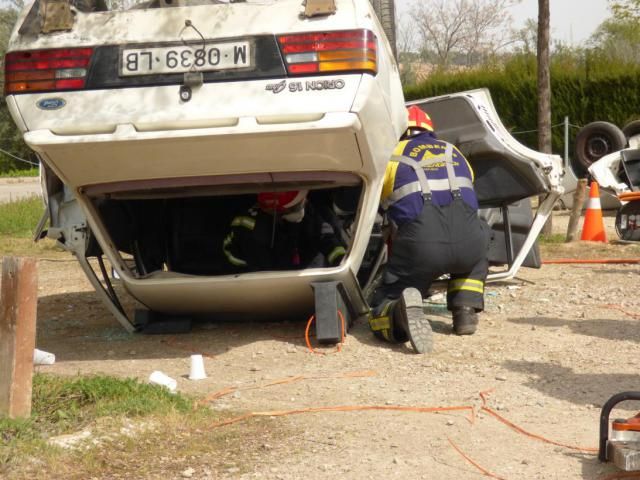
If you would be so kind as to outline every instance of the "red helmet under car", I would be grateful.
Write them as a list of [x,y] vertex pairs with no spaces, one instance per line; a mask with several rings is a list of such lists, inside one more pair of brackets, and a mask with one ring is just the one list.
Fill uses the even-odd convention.
[[275,192],[263,192],[258,194],[258,203],[261,209],[266,212],[287,213],[301,206],[306,198],[307,194],[307,190],[299,190],[295,191]]

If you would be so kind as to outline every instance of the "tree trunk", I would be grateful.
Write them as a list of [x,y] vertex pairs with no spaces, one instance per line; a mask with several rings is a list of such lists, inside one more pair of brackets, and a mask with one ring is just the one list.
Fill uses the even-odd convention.
[[[538,148],[540,152],[547,153],[552,153],[551,144],[551,106],[550,63],[550,0],[538,0],[538,17],[537,72],[538,108]],[[551,234],[552,230],[552,216],[550,216],[542,231],[545,234]]]

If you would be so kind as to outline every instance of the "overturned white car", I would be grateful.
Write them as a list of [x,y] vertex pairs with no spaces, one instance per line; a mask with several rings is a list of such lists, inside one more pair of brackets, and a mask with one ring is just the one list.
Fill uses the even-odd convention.
[[[633,241],[640,241],[640,132],[635,132],[627,139],[628,147],[606,154],[591,164],[588,169],[589,173],[596,182],[607,191],[612,192],[620,202],[615,221],[616,232],[622,240]],[[635,127],[640,127],[637,121]]]
[[[145,328],[122,309],[102,258],[106,257],[126,291],[147,310],[169,316],[215,315],[257,318],[262,311],[277,315],[312,312],[315,306],[319,325],[332,324],[336,306],[353,318],[369,311],[365,295],[386,255],[375,226],[385,167],[406,125],[405,103],[393,51],[369,0],[228,0],[154,0],[123,10],[109,10],[103,3],[36,0],[26,5],[13,32],[5,62],[7,104],[25,139],[41,158],[49,224],[47,235],[74,253],[104,302],[129,331]],[[533,243],[561,192],[562,159],[527,149],[513,139],[500,122],[487,91],[479,90],[417,102],[432,116],[439,134],[459,147],[475,168],[477,192],[486,217],[497,232],[490,251],[495,264],[507,265],[506,270],[492,273],[489,280],[511,278],[522,264],[540,265]],[[222,245],[233,215],[253,202],[258,192],[309,189],[308,201],[324,208],[337,191],[355,201],[336,223],[347,244],[347,254],[338,266],[317,268],[302,264],[296,270],[231,273],[225,268]],[[527,198],[548,193],[533,221]],[[87,259],[98,257],[102,280]],[[335,339],[335,329],[329,328],[319,339]]]

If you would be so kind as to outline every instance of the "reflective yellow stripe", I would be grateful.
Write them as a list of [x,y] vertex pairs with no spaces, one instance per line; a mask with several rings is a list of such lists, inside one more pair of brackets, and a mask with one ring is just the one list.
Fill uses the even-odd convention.
[[243,267],[247,266],[246,262],[233,256],[230,252],[226,251],[225,250],[225,254],[228,261],[234,266]]
[[223,244],[223,251],[227,259],[232,265],[236,266],[240,266],[242,267],[247,266],[247,262],[234,256],[230,251],[228,247],[232,244],[233,238],[233,232],[224,239]]
[[449,282],[451,286],[451,284],[456,285],[468,283],[480,286],[484,286],[484,282],[479,280],[471,279],[454,279]]
[[382,201],[386,200],[393,192],[397,170],[400,162],[390,161],[387,165],[385,172],[383,187],[381,198]]
[[391,328],[391,322],[389,316],[378,317],[370,318],[369,321],[370,328],[374,331],[382,331]]
[[344,247],[340,246],[334,248],[328,256],[328,259],[329,263],[334,263],[334,261],[340,257],[345,255],[346,251]]
[[[385,172],[383,187],[381,198],[382,201],[386,200],[393,192],[394,188],[396,174],[399,166],[399,162],[394,161],[390,161],[387,165]],[[395,156],[402,156],[410,140],[404,140],[399,142],[396,146],[392,155]]]
[[463,291],[470,291],[480,293],[484,293],[484,282],[478,280],[470,279],[458,279],[449,281],[448,288],[448,292]]
[[243,216],[239,217],[235,217],[232,221],[231,226],[234,227],[243,227],[252,230],[255,228],[255,222],[256,222],[254,218]]
[[403,140],[397,144],[395,149],[393,153],[393,156],[402,156],[406,147],[410,140]]

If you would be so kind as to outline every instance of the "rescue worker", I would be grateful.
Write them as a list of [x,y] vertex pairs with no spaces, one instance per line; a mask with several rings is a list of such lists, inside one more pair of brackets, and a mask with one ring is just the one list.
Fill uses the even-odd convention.
[[238,272],[329,267],[339,265],[346,252],[345,248],[338,238],[332,226],[321,218],[313,206],[307,202],[307,190],[281,192],[265,192],[257,195],[257,204],[244,215],[236,216],[232,221],[230,231],[223,243],[224,254],[233,271]]
[[397,227],[382,284],[374,294],[373,303],[374,307],[370,325],[375,334],[390,341],[403,342],[409,339],[418,353],[430,347],[431,331],[422,312],[422,292],[427,292],[433,281],[445,274],[450,274],[447,292],[447,307],[452,312],[454,332],[458,335],[469,335],[476,331],[478,320],[477,313],[484,309],[484,283],[489,270],[487,254],[489,238],[488,226],[478,216],[478,202],[473,186],[474,175],[471,167],[462,154],[452,145],[436,138],[432,122],[428,115],[416,106],[408,108],[409,126],[387,167],[381,198],[381,208]]

